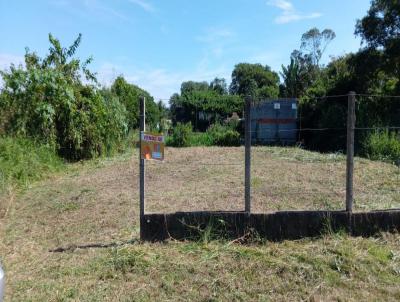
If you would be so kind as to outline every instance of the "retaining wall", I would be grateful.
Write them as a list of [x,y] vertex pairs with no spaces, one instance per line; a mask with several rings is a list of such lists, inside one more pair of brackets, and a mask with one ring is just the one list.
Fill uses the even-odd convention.
[[302,211],[280,212],[265,214],[247,214],[243,212],[181,212],[169,214],[146,214],[141,222],[141,236],[144,241],[161,241],[171,238],[182,240],[199,238],[208,225],[214,233],[222,237],[233,239],[238,238],[251,231],[263,238],[273,241],[290,240],[308,237],[315,237],[328,232],[344,231],[355,236],[371,236],[380,232],[400,232],[400,210],[391,210],[389,211],[381,211],[350,213],[343,211]]

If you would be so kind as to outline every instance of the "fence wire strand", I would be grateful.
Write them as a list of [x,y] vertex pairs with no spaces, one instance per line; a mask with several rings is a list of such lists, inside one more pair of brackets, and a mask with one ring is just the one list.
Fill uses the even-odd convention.
[[[280,209],[331,209],[344,210],[346,190],[346,156],[336,157],[337,154],[346,155],[344,148],[335,151],[334,157],[306,151],[303,143],[295,145],[303,148],[275,149],[270,146],[259,146],[252,142],[251,178],[252,206],[257,211],[268,211]],[[178,157],[172,161],[167,158],[164,162],[149,166],[155,171],[168,170],[175,171],[174,176],[164,181],[162,189],[168,198],[179,199],[178,205],[184,208],[192,207],[202,209],[210,206],[212,210],[226,210],[244,207],[244,148],[226,150],[226,154],[212,158],[217,149],[209,149],[207,155],[211,157],[207,163],[198,159],[204,156],[200,151],[188,159]],[[386,205],[390,208],[400,208],[400,158],[398,166],[356,158],[354,179],[355,209],[374,209],[380,205]],[[330,127],[308,127],[302,111],[297,108],[296,127],[289,129],[267,129],[251,130],[249,134],[276,133],[296,133],[296,143],[300,142],[306,133],[313,140],[317,134],[324,143],[334,138],[340,141],[346,146],[346,134],[339,133],[347,130],[347,104],[335,103],[333,101],[348,101],[348,95],[332,95],[328,96],[310,98],[316,102],[332,101],[325,103],[328,109],[330,105],[342,108],[338,111],[343,116],[337,117],[343,123]],[[358,124],[352,130],[360,132],[367,131],[400,131],[400,124],[369,126],[367,121],[356,120]],[[363,94],[355,94],[357,106],[380,99],[400,100],[400,96],[383,96]],[[174,186],[169,187],[168,182],[180,179],[181,186],[176,193]],[[231,159],[230,152],[243,153],[241,158]],[[153,199],[160,199],[160,194],[151,193],[146,196]],[[252,106],[262,106],[264,100],[252,101]],[[147,181],[163,181],[161,176]],[[356,116],[361,108],[356,106]],[[208,169],[205,173],[204,168]]]

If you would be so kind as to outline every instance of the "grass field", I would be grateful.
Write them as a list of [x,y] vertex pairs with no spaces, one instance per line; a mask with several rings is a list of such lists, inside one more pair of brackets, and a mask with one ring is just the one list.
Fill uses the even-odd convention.
[[[3,192],[0,201],[5,209],[0,219],[0,256],[7,274],[6,301],[233,301],[299,300],[320,301],[400,300],[400,236],[396,234],[383,234],[375,238],[351,238],[344,234],[327,234],[319,238],[275,243],[255,239],[252,244],[242,245],[229,242],[203,240],[183,243],[172,240],[166,243],[151,244],[138,242],[138,161],[135,153],[108,159],[103,159],[69,165],[64,172],[53,173],[47,180],[34,183],[22,191]],[[165,163],[150,162],[147,166],[147,212],[165,212],[195,210],[241,210],[243,206],[243,148],[203,148],[168,149]],[[253,194],[253,208],[256,212],[301,209],[342,209],[344,205],[345,159],[341,154],[323,155],[293,148],[261,148],[253,148],[252,176]],[[400,208],[399,181],[399,169],[393,165],[357,158],[355,176],[356,210]],[[112,248],[75,249],[74,245],[118,242],[123,245]],[[61,246],[70,248],[66,253],[52,253],[48,250]]]

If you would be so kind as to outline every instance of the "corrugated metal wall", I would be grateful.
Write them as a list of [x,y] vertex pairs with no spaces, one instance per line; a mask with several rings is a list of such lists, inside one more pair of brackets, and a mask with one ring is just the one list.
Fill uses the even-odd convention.
[[296,99],[286,99],[284,100],[266,100],[252,106],[251,115],[252,143],[259,144],[294,144],[297,140],[297,111],[298,103]]

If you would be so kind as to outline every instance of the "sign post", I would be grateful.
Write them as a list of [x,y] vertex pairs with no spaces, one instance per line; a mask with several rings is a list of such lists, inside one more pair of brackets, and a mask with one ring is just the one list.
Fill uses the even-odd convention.
[[139,183],[140,197],[140,236],[141,240],[144,240],[144,228],[146,222],[144,218],[145,212],[145,161],[148,160],[164,161],[165,139],[162,134],[149,133],[145,132],[145,97],[140,97],[140,125],[139,141],[140,145],[139,156],[140,184]]

